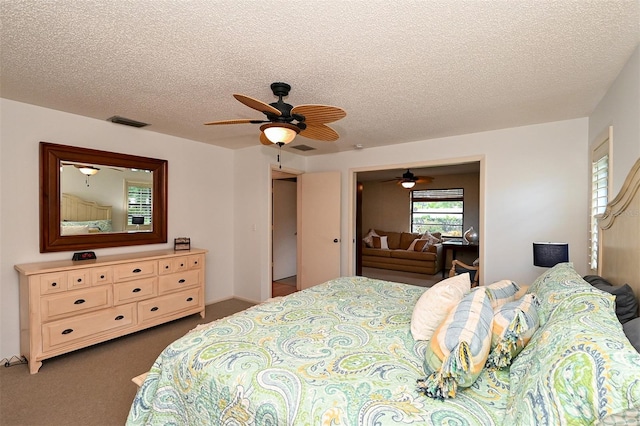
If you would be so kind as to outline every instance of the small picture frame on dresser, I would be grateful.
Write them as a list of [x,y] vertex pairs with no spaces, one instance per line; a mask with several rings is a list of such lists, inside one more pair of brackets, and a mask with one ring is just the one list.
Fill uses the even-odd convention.
[[175,251],[186,250],[190,250],[190,238],[188,237],[179,237],[174,239],[174,249]]
[[95,252],[91,251],[87,251],[83,252],[77,252],[73,254],[72,261],[93,260],[97,259]]

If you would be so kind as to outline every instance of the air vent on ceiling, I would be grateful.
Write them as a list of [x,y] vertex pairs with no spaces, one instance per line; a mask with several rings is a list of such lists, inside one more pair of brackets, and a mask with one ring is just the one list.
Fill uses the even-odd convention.
[[106,120],[115,123],[134,127],[139,128],[144,127],[150,125],[147,123],[145,123],[119,116],[113,116],[109,118]]
[[291,148],[296,149],[302,151],[308,151],[315,150],[317,149],[303,144],[301,145],[291,146]]

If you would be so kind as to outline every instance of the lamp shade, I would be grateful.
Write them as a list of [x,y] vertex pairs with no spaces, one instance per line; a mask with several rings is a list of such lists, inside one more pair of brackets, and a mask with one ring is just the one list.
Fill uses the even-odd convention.
[[77,169],[82,173],[87,176],[92,176],[96,174],[99,170],[100,169],[92,166],[82,166]]
[[142,216],[132,216],[132,224],[136,225],[140,225],[144,224],[144,217]]
[[271,123],[263,125],[259,128],[265,135],[269,141],[275,144],[280,143],[287,144],[293,141],[300,129],[296,126],[291,124],[285,123]]
[[409,189],[415,186],[415,181],[409,180],[404,180],[401,182],[401,186],[407,189]]
[[533,242],[533,260],[534,266],[547,267],[551,267],[563,262],[568,262],[569,258],[569,252],[568,243],[538,242]]

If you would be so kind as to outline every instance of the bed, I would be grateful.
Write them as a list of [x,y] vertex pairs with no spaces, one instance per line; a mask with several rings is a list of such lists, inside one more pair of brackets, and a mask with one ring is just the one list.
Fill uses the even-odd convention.
[[[414,339],[411,333],[412,313],[425,288],[359,277],[344,277],[265,303],[195,329],[166,348],[145,376],[131,407],[127,424],[365,425],[408,425],[593,424],[638,424],[640,417],[640,356],[626,337],[616,315],[614,297],[591,286],[566,262],[544,272],[526,291],[537,298],[540,324],[529,342],[506,369],[483,369],[471,386],[459,389],[455,396],[443,400],[431,398],[417,390],[417,380],[425,376],[425,357],[430,341]],[[629,282],[640,295],[637,267],[640,240],[626,238],[625,249],[635,253],[631,261],[617,262],[619,235],[629,235],[625,227],[637,227],[638,220],[624,220],[638,212],[639,160],[624,186],[624,191],[610,205],[602,219],[601,254],[602,275],[614,277],[616,283]]]
[[63,193],[61,199],[61,235],[75,235],[91,233],[108,232],[112,231],[112,206],[104,206],[92,201],[88,201],[74,195]]

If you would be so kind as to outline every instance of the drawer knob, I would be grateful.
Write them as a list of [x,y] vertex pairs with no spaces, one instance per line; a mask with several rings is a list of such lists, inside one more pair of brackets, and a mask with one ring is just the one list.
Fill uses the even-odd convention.
[[188,302],[190,302],[194,300],[192,299],[194,298],[190,297],[185,300]]
[[197,265],[198,263],[198,261],[194,261],[194,265]]
[[100,278],[100,279],[104,279],[105,277],[105,275],[101,275]]
[[69,334],[73,332],[73,329],[66,329],[60,333],[64,335]]
[[80,279],[79,277],[77,280],[78,283],[81,283],[82,281],[81,277]]
[[187,281],[184,279],[180,279],[178,282],[181,284]]
[[153,307],[149,310],[153,312],[158,310],[159,308],[157,307]]
[[184,263],[181,263],[180,266],[183,267],[184,265]]
[[140,292],[142,290],[139,288],[135,288],[131,291],[134,293]]
[[56,287],[58,285],[56,284],[58,283],[55,282],[51,283],[52,288],[53,287]]
[[139,273],[143,271],[142,270],[138,268],[135,269],[131,272],[135,273]]
[[73,303],[77,305],[85,303],[85,300],[83,299],[79,299],[75,301],[75,302]]
[[124,316],[120,315],[116,317],[115,318],[116,321],[124,319]]
[[165,265],[165,269],[169,269],[169,265]]

